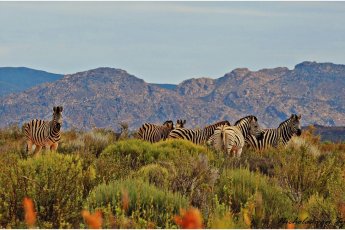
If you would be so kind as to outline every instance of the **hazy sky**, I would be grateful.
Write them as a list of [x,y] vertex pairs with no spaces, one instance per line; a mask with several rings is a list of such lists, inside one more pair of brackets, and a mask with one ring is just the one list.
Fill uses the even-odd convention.
[[121,68],[149,82],[170,83],[177,83],[188,78],[205,76],[214,78],[219,77],[237,67],[247,67],[253,70],[281,66],[293,67],[304,60],[345,64],[345,2],[195,2],[0,2],[0,66],[24,66],[59,73],[73,73],[103,66]]

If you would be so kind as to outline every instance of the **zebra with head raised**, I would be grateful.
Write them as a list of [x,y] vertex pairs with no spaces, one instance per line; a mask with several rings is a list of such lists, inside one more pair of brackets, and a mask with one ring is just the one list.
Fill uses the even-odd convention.
[[205,143],[210,136],[214,133],[214,131],[217,127],[225,124],[229,125],[231,124],[227,121],[222,121],[205,127],[204,129],[198,130],[183,128],[177,128],[171,131],[169,135],[169,138],[182,139],[188,140],[196,144],[201,144]]
[[302,132],[301,130],[301,126],[300,122],[301,118],[301,115],[293,114],[292,114],[289,119],[286,120],[279,125],[277,129],[265,129],[263,134],[263,138],[260,140],[256,139],[254,136],[250,135],[246,138],[246,144],[250,147],[254,148],[256,150],[261,150],[265,149],[269,147],[273,147],[275,148],[279,146],[280,144],[285,145],[287,144],[294,134],[295,135],[300,136]]
[[61,137],[61,133],[60,132],[62,124],[62,116],[63,106],[58,106],[53,108],[53,117],[51,121],[47,121],[35,119],[30,121],[29,123],[25,124],[24,130],[27,142],[26,150],[27,152],[31,151],[33,145],[37,146],[36,147],[34,152],[34,156],[37,156],[42,148],[42,147],[46,147],[48,149],[52,150],[56,150]]
[[161,140],[165,140],[168,136],[171,131],[174,127],[173,121],[169,120],[166,121],[162,124],[164,125],[158,125],[147,123],[144,124],[139,128],[138,133],[138,138],[143,140],[148,141],[152,143],[157,142]]
[[184,128],[185,123],[186,125],[186,120],[184,120],[180,119],[182,120],[177,120],[176,125],[175,129],[176,128]]
[[226,152],[229,154],[233,154],[237,156],[240,156],[242,152],[242,148],[244,147],[245,143],[245,138],[249,135],[253,135],[259,139],[262,138],[263,132],[259,126],[258,121],[256,117],[251,115],[246,117],[242,118],[236,122],[234,126],[223,125],[218,127],[208,141],[208,144],[213,146],[215,149]]

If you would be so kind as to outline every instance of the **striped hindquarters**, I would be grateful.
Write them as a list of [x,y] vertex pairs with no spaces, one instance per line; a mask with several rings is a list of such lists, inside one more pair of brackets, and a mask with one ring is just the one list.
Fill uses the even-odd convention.
[[168,136],[171,130],[171,128],[166,127],[168,126],[163,126],[147,123],[145,123],[139,128],[138,133],[138,138],[143,140],[148,141],[152,143],[157,142],[161,140],[165,140]]
[[50,135],[50,122],[36,119],[34,119],[27,123],[25,127],[25,133],[26,139],[31,141],[34,144],[40,146],[44,146],[46,145],[49,140],[53,143],[58,142],[60,139],[60,133],[53,133],[56,135]]
[[234,126],[230,126],[224,125],[217,128],[214,133],[210,138],[208,142],[211,145],[217,150],[219,151],[223,151],[229,154],[233,153],[233,152],[239,155],[240,155],[243,147],[245,143],[245,140],[241,130],[238,127]]

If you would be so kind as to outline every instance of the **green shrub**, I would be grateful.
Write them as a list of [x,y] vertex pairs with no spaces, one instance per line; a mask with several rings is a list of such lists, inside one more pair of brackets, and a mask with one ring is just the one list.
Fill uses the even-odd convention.
[[136,170],[140,168],[141,166],[159,161],[172,160],[179,158],[181,155],[186,156],[187,154],[192,157],[197,156],[201,154],[207,155],[211,160],[213,156],[211,152],[205,148],[184,140],[172,140],[164,141],[152,144],[148,142],[136,139],[131,139],[124,141],[120,141],[116,143],[109,146],[102,152],[101,157],[113,157],[117,159],[128,166],[132,169]]
[[5,154],[0,153],[0,163],[1,167],[0,174],[0,228],[6,228],[17,227],[19,223],[17,216],[22,213],[21,204],[22,193],[20,183],[20,178],[19,176],[20,168],[18,164],[19,160],[19,156],[12,154]]
[[20,162],[22,172],[21,174],[24,179],[23,184],[25,190],[24,195],[34,200],[39,222],[43,226],[56,228],[77,227],[80,221],[80,211],[82,206],[83,184],[83,179],[82,162],[78,156],[63,155],[56,153],[50,153],[37,158],[33,158],[26,160]]
[[[178,192],[190,198],[193,205],[200,208],[206,205],[209,200],[215,182],[218,177],[218,171],[208,163],[214,159],[213,152],[203,147],[184,140],[172,140],[164,141],[153,144],[139,140],[127,140],[117,142],[107,147],[100,156],[97,163],[102,166],[98,168],[97,173],[107,182],[115,178],[126,178],[133,170],[137,171],[143,166],[150,164],[158,164],[166,169],[169,174],[169,188],[171,191]],[[105,168],[116,168],[119,170],[102,170]]]
[[62,134],[62,139],[59,145],[59,152],[64,153],[75,153],[82,152],[85,154],[92,154],[97,157],[98,157],[105,148],[116,140],[116,136],[114,132],[110,130],[100,129],[94,129],[87,132],[83,132],[73,129]]
[[308,218],[304,221],[308,224],[308,227],[315,228],[338,228],[342,226],[336,226],[340,223],[337,223],[337,208],[335,204],[329,198],[325,199],[316,194],[312,196],[311,196],[305,206],[305,210],[306,210],[308,214]]
[[327,154],[315,155],[308,146],[303,145],[296,147],[292,146],[281,151],[275,169],[275,176],[278,180],[281,186],[285,188],[291,200],[300,205],[311,197],[314,193],[322,194],[325,198],[339,194],[344,194],[345,188],[342,177],[342,166],[338,158],[333,155]]
[[169,184],[172,179],[172,176],[166,168],[158,164],[149,164],[147,165],[142,167],[136,172],[133,175],[134,178],[139,178],[150,183],[151,184],[155,185],[156,187],[164,189],[169,187]]
[[230,206],[232,211],[236,214],[243,213],[244,209],[249,212],[252,219],[251,226],[255,228],[262,227],[270,228],[275,227],[283,227],[279,220],[284,219],[289,219],[293,218],[292,211],[292,204],[281,188],[273,183],[266,177],[257,173],[250,172],[248,169],[235,169],[233,170],[226,170],[223,172],[217,185],[217,193],[221,202]]
[[[123,181],[115,181],[108,184],[102,184],[94,188],[90,195],[86,201],[86,208],[90,210],[101,209],[106,212],[108,207],[111,206],[111,212],[116,215],[115,218],[119,218],[119,216],[128,214],[126,215],[132,218],[130,219],[140,225],[136,227],[146,227],[148,222],[152,222],[156,223],[158,227],[169,228],[173,227],[174,225],[172,218],[174,214],[178,213],[179,209],[188,207],[188,200],[179,194],[160,190],[154,186],[149,184],[149,183],[138,180],[125,180]],[[128,210],[123,209],[122,200],[122,195],[124,192],[128,192],[129,203]]]
[[21,227],[24,216],[22,206],[23,197],[29,197],[34,201],[37,214],[38,227],[47,228],[63,228],[78,227],[81,220],[80,216],[80,212],[82,205],[83,192],[84,188],[83,183],[86,179],[87,173],[83,172],[81,159],[77,156],[63,155],[56,153],[44,154],[36,158],[31,158],[27,160],[20,160],[13,158],[2,159],[3,167],[0,174],[0,201],[2,205],[7,211],[1,209],[1,225],[8,227]]

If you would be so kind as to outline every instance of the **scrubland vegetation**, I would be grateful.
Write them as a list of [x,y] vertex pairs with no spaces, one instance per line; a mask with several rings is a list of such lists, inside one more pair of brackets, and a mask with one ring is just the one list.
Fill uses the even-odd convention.
[[26,156],[24,149],[24,137],[21,128],[14,126],[0,130],[0,228],[23,228],[28,227],[51,228],[171,228],[186,227],[226,228],[345,228],[345,143],[321,143],[319,137],[313,135],[313,128],[305,129],[301,138],[294,138],[286,148],[271,149],[258,153],[248,149],[243,152],[241,158],[235,158],[212,150],[204,146],[198,146],[184,140],[170,140],[152,144],[134,139],[120,138],[112,131],[97,129],[86,132],[72,130],[64,132],[56,154],[44,150],[39,157]]

